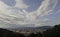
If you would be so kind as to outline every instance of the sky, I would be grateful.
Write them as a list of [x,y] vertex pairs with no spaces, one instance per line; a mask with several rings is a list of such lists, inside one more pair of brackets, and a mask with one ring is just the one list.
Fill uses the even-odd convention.
[[57,24],[60,24],[60,0],[0,0],[0,27],[14,28],[17,27],[31,27],[44,26],[53,26]]

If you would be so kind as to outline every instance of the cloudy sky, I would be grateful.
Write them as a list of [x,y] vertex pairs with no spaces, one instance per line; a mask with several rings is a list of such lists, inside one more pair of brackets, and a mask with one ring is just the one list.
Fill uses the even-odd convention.
[[30,27],[43,26],[52,26],[56,24],[60,24],[60,0],[0,0],[0,27],[26,27],[26,26]]

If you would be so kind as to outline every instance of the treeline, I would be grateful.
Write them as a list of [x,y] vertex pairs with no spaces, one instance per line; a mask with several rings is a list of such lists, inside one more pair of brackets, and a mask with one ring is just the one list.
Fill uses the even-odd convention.
[[0,37],[60,37],[60,24],[58,25],[56,25],[52,28],[47,30],[42,33],[41,32],[33,33],[32,33],[28,35],[27,36],[21,33],[18,33],[11,31],[4,29],[0,28]]
[[0,37],[24,37],[24,35],[22,34],[11,31],[4,29],[0,28]]

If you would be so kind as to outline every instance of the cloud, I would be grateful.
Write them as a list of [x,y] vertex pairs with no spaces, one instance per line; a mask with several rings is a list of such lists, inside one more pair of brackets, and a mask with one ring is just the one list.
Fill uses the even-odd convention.
[[24,9],[28,8],[28,5],[24,4],[23,0],[15,0],[16,2],[16,6],[14,6],[22,9]]
[[[32,19],[36,18],[37,16],[43,16],[48,15],[53,13],[54,9],[56,6],[58,2],[58,0],[44,0],[41,4],[39,8],[35,11],[32,12],[27,15],[27,16],[32,18]],[[36,16],[36,17],[35,17],[35,16]]]
[[[47,18],[43,18],[43,20],[41,17],[52,14],[54,10],[55,6],[56,7],[58,0],[45,0],[41,3],[40,7],[36,10],[31,12],[26,11],[26,9],[30,6],[26,4],[22,1],[24,0],[15,0],[16,4],[16,5],[12,7],[7,5],[8,4],[2,3],[4,2],[0,0],[0,24],[4,26],[6,25],[11,26],[9,25],[13,26],[15,23],[15,27],[17,24],[18,26],[21,25],[27,25],[32,26],[33,25],[34,26],[39,26],[46,25],[46,23],[51,19]],[[31,25],[30,25],[30,24],[31,24]]]
[[58,10],[55,14],[55,15],[59,13],[60,13],[60,10]]
[[[26,15],[27,18],[32,21],[37,21],[37,22],[41,22],[36,20],[40,20],[40,19],[38,19],[38,15],[39,17],[42,17],[47,15],[53,14],[54,11],[54,9],[55,8],[58,2],[58,0],[45,0],[41,3],[40,7],[37,10],[29,13],[29,14]],[[39,23],[39,24],[41,24]],[[42,19],[43,20],[43,19]],[[43,21],[44,22],[44,21]],[[43,25],[44,25],[44,24]]]
[[51,11],[53,11],[56,6],[58,2],[58,0],[44,0],[41,5],[39,9],[37,11],[39,16],[40,15],[41,16],[48,15],[48,12],[50,15]]
[[4,1],[2,2],[5,3],[7,5],[12,7],[15,6],[16,3],[15,0],[1,0],[0,1]]

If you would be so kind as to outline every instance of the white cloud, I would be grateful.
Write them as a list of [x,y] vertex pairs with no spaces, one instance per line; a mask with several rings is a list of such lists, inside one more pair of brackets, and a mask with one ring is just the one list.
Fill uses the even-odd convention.
[[[26,15],[27,18],[30,20],[32,20],[30,22],[33,21],[33,22],[36,21],[39,22],[39,24],[41,24],[40,21],[37,21],[37,20],[41,20],[36,18],[38,18],[38,16],[42,17],[46,15],[49,15],[52,14],[54,12],[54,9],[56,6],[58,2],[58,0],[45,0],[41,3],[40,7],[36,11],[34,11]],[[44,20],[43,22],[45,22]],[[43,19],[42,19],[43,20]],[[45,20],[45,19],[44,19]],[[45,24],[45,23],[44,23]]]
[[16,0],[16,7],[23,9],[25,9],[29,7],[28,5],[24,4],[23,0]]
[[37,10],[32,12],[25,16],[29,16],[26,18],[36,19],[38,15],[39,16],[43,16],[48,15],[53,13],[54,9],[56,6],[58,2],[58,0],[44,0],[41,5]]
[[[15,24],[20,25],[24,25],[29,24],[27,25],[32,24],[33,24],[37,26],[41,25],[40,26],[44,25],[48,20],[49,22],[49,19],[47,18],[41,19],[43,18],[37,18],[39,17],[37,16],[42,17],[46,15],[52,14],[53,11],[57,4],[58,0],[44,0],[41,4],[39,8],[35,11],[31,12],[30,13],[25,10],[29,7],[29,6],[24,3],[23,0],[14,0],[16,1],[16,5],[13,7],[11,7],[7,5],[1,1],[0,2],[0,15],[1,19],[0,17],[1,22],[0,20],[0,24],[4,24],[5,27],[5,24],[9,25],[7,24],[11,25]],[[1,18],[4,18],[2,20]],[[3,22],[2,23],[2,21],[3,21]]]
[[44,0],[41,5],[39,9],[36,11],[38,11],[38,15],[42,16],[47,15],[49,14],[47,13],[51,13],[52,10],[53,12],[53,10],[56,6],[58,2],[58,0]]

